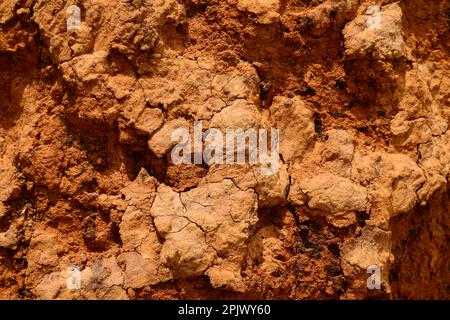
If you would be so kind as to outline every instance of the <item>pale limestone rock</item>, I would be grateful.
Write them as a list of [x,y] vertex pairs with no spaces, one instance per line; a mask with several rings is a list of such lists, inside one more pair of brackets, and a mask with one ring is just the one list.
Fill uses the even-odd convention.
[[229,263],[226,261],[225,263],[221,263],[213,266],[208,269],[205,274],[207,275],[210,280],[211,285],[215,288],[219,288],[239,292],[245,292],[246,288],[241,275],[241,269],[239,264],[233,263]]
[[430,127],[430,123],[428,119],[422,118],[411,120],[406,119],[408,116],[406,112],[399,112],[394,118],[391,122],[391,131],[393,135],[393,143],[397,145],[406,147],[409,146],[416,146],[420,144],[426,143],[430,141],[432,137],[432,132]]
[[397,59],[406,55],[406,46],[403,38],[402,27],[402,11],[400,6],[396,3],[386,5],[381,8],[381,21],[380,28],[368,28],[367,22],[369,15],[363,14],[358,16],[352,21],[346,25],[343,31],[345,50],[345,55],[346,59],[361,59],[365,58],[384,59]]
[[389,282],[386,280],[389,279],[389,266],[394,262],[394,257],[392,253],[391,232],[383,230],[373,226],[367,226],[363,228],[361,237],[347,239],[343,244],[341,250],[341,264],[344,275],[350,276],[356,268],[356,273],[365,273],[364,279],[368,279],[366,274],[368,266],[376,266],[380,268],[382,282],[386,288],[387,293],[390,291]]
[[75,275],[69,268],[69,265],[63,263],[60,271],[56,271],[46,275],[37,281],[39,283],[31,290],[39,299],[61,299],[65,300],[72,299],[103,299],[128,299],[126,292],[123,288],[123,272],[120,268],[115,257],[110,257],[96,260],[90,265],[79,271],[79,289],[76,289],[68,287],[68,280]]
[[[251,191],[243,191],[237,188],[231,180],[227,179],[217,183],[210,183],[201,185],[187,192],[181,193],[181,200],[186,210],[185,216],[191,221],[202,228],[205,232],[213,232],[214,237],[218,235],[220,231],[225,231],[226,227],[230,227],[235,223],[245,229],[245,225],[255,222],[256,198],[256,194]],[[228,239],[221,239],[227,242],[231,242],[234,237],[240,238],[242,235],[235,234],[231,234]],[[214,245],[218,251],[222,251],[222,243],[218,246]],[[223,250],[229,247],[225,246]]]
[[419,147],[420,158],[419,163],[421,167],[428,171],[435,171],[446,177],[450,174],[450,131],[447,131],[446,134],[437,137],[433,137],[432,141],[429,143],[421,145]]
[[160,267],[160,256],[161,246],[152,221],[151,212],[152,205],[157,194],[156,189],[157,183],[156,179],[149,175],[145,169],[142,169],[136,179],[121,191],[125,198],[128,204],[119,227],[123,248],[126,252],[119,256],[118,260],[125,265],[125,273],[124,277],[125,287],[138,288],[148,285],[159,283],[168,280],[171,276],[167,269]]
[[391,232],[385,231],[375,227],[368,226],[364,228],[360,237],[355,239],[349,239],[345,241],[341,250],[344,261],[352,265],[358,266],[362,269],[366,269],[371,265],[377,265],[381,267],[393,259],[391,251],[391,244],[390,240],[391,236]]
[[278,21],[280,16],[279,12],[280,8],[280,0],[239,0],[237,6],[239,10],[243,11],[247,11],[256,14],[258,23],[265,24],[272,24]]
[[[67,267],[62,269],[59,273],[59,277],[55,276],[55,279],[60,280],[60,288],[57,299],[127,299],[126,291],[123,289],[124,279],[124,273],[120,268],[115,257],[113,256],[99,260],[95,260],[79,272],[80,285],[80,289],[71,289],[67,287],[67,281],[71,275],[68,271]],[[44,281],[40,282],[43,288],[47,281],[44,277]]]
[[[82,23],[79,30],[77,30],[77,35],[75,39],[75,43],[70,45],[70,50],[63,53],[62,49],[59,57],[61,62],[70,60],[72,57],[76,57],[83,54],[87,54],[91,53],[94,49],[95,41],[94,32],[93,28],[83,23]],[[64,46],[63,49],[65,50],[69,47]],[[64,55],[67,54],[67,56]]]
[[61,290],[66,287],[66,279],[62,272],[53,272],[44,276],[40,282],[36,286],[31,289],[34,295],[40,299],[47,300],[52,300],[57,298]]
[[136,80],[134,77],[127,75],[121,74],[119,74],[108,78],[107,83],[106,83],[108,88],[113,92],[116,99],[122,99],[130,95],[130,91],[136,84]]
[[136,250],[149,235],[151,232],[155,232],[150,217],[150,208],[156,193],[156,179],[148,175],[145,169],[141,169],[141,172],[133,182],[121,191],[125,198],[128,204],[119,227],[120,236],[122,240],[124,250],[129,251]]
[[0,158],[0,185],[4,186],[0,190],[0,218],[6,215],[6,207],[4,204],[7,200],[13,199],[19,196],[21,190],[20,185],[21,185],[17,175],[17,171],[11,162],[4,158]]
[[144,89],[146,102],[153,106],[160,106],[168,110],[170,114],[193,116],[196,120],[210,120],[213,115],[239,99],[247,100],[249,104],[255,104],[258,100],[258,91],[259,79],[255,70],[252,66],[246,63],[241,63],[239,69],[231,70],[226,73],[219,71],[222,65],[210,58],[194,60],[178,57],[176,58],[163,58],[155,67],[156,69],[153,76],[139,79],[139,84]]
[[405,74],[405,89],[398,106],[400,110],[391,121],[391,131],[393,135],[393,143],[397,148],[404,147],[413,148],[431,141],[432,137],[436,137],[445,134],[448,129],[449,121],[445,119],[445,108],[441,108],[444,104],[446,88],[440,83],[445,82],[446,77],[442,75],[441,70],[436,68],[433,64],[427,63],[420,64],[414,63],[413,68]]
[[245,130],[251,128],[257,129],[257,128],[261,127],[262,114],[255,104],[249,103],[247,100],[239,99],[234,101],[228,106],[223,109],[212,117],[209,127],[222,129],[225,134],[225,129],[241,129]]
[[129,125],[134,124],[138,121],[141,115],[144,111],[146,107],[146,103],[143,89],[135,89],[131,94],[129,98],[125,100],[123,104],[122,103],[119,110],[122,116],[127,120]]
[[96,293],[96,298],[100,300],[126,300],[130,299],[127,293],[127,291],[120,286],[114,286],[105,290],[97,290]]
[[203,232],[199,227],[193,224],[184,216],[186,211],[181,201],[179,193],[174,192],[171,188],[161,184],[158,188],[158,193],[156,197],[151,211],[157,231],[165,240],[161,253],[162,263],[170,268],[175,276],[179,277],[202,274],[210,265],[214,258],[214,254],[206,244]]
[[108,51],[99,50],[89,54],[81,55],[71,60],[72,61],[62,63],[61,67],[63,71],[65,79],[69,81],[75,82],[79,81],[86,82],[106,77],[106,73],[108,70]]
[[211,89],[214,96],[222,97],[222,99],[228,103],[234,100],[239,99],[246,99],[253,103],[256,99],[258,91],[257,83],[258,81],[258,77],[254,70],[250,69],[244,73],[243,72],[235,71],[225,74],[221,73],[215,74],[211,84]]
[[164,25],[168,21],[170,21],[177,25],[183,22],[186,16],[186,11],[185,7],[183,3],[177,0],[164,0],[162,1],[152,1],[148,3],[152,9],[150,12],[152,13],[151,19],[156,22],[160,25]]
[[368,187],[371,205],[370,214],[370,223],[382,227],[387,227],[390,217],[395,216],[402,213],[406,213],[413,209],[418,200],[417,191],[426,181],[422,170],[411,158],[406,155],[400,154],[376,153],[365,156],[355,152],[355,158],[353,163],[352,176],[353,179]]
[[33,6],[32,20],[42,32],[42,36],[49,40],[49,48],[54,61],[59,62],[68,61],[82,53],[92,52],[93,48],[97,50],[112,51],[118,52],[131,61],[139,52],[155,50],[155,48],[165,46],[159,35],[160,29],[170,25],[175,27],[184,22],[186,15],[185,6],[178,0],[165,0],[163,1],[150,1],[145,4],[145,10],[127,1],[112,2],[104,1],[89,1],[82,8],[83,13],[80,30],[68,32],[65,23],[67,16],[66,8],[72,3],[58,6],[55,11],[55,3],[44,1],[38,1]]
[[135,180],[122,189],[121,192],[125,198],[129,205],[137,208],[147,213],[149,212],[152,203],[156,192],[157,181],[154,177],[150,176],[145,168],[141,168],[141,169]]
[[282,262],[276,257],[283,256],[284,252],[283,244],[279,237],[279,232],[274,225],[269,225],[259,230],[253,235],[249,244],[249,252],[252,257],[258,264],[261,270],[268,275],[278,272],[283,272],[285,269]]
[[110,258],[105,258],[99,261],[94,262],[92,267],[92,271],[95,277],[96,283],[100,283],[100,288],[109,288],[115,286],[122,286],[123,282],[123,272],[120,268],[115,257],[108,257]]
[[283,157],[283,160],[286,162],[294,160],[303,156],[307,148],[314,136],[314,125],[312,119],[313,113],[304,103],[299,97],[289,98],[278,96],[274,98],[270,111],[271,111],[271,117],[274,127],[279,129],[280,153]]
[[158,188],[157,194],[151,209],[151,213],[157,231],[160,236],[165,239],[168,234],[179,232],[191,222],[185,217],[185,209],[180,198],[180,194],[174,191],[169,187],[161,183]]
[[426,181],[417,191],[417,195],[421,205],[424,206],[428,203],[427,202],[431,197],[439,192],[445,192],[448,182],[449,176],[446,177],[440,174],[433,171],[425,171],[424,174]]
[[425,205],[432,195],[439,191],[445,190],[448,179],[449,165],[448,147],[450,143],[448,137],[449,119],[445,119],[446,108],[442,108],[448,95],[449,90],[445,83],[449,81],[443,74],[441,69],[430,63],[414,63],[413,68],[406,73],[404,94],[399,103],[400,110],[391,122],[391,131],[394,137],[393,142],[397,148],[403,147],[416,148],[418,152],[418,164],[422,169],[426,181],[417,189],[417,195],[422,205]]
[[340,24],[345,22],[346,20],[354,15],[355,5],[357,5],[357,1],[353,0],[335,1],[330,1],[328,0],[310,9],[295,14],[298,21],[306,21],[308,27],[308,31],[315,36],[318,37],[325,35],[334,24]]
[[172,147],[176,145],[179,141],[172,141],[172,133],[177,129],[184,129],[189,130],[189,123],[183,118],[179,118],[177,119],[171,120],[164,123],[162,127],[149,139],[148,144],[149,148],[154,152],[157,157],[163,157],[166,153],[170,151]]
[[258,196],[258,206],[262,208],[267,207],[271,207],[285,205],[289,183],[289,176],[287,172],[287,166],[282,163],[277,173],[270,175],[262,175],[261,166],[245,164],[241,165],[233,164],[235,165],[221,164],[219,165],[211,165],[205,180],[209,182],[219,182],[226,178],[230,179],[242,190],[254,189]]
[[419,145],[418,149],[420,157],[418,163],[423,170],[426,178],[426,182],[422,186],[417,192],[417,193],[422,205],[425,205],[426,203],[434,193],[440,190],[445,190],[447,184],[450,178],[450,131],[447,131],[447,133],[438,137],[434,137],[430,143]]
[[129,206],[125,212],[123,216],[122,221],[120,224],[120,232],[121,238],[123,242],[123,246],[124,250],[134,250],[138,248],[151,231],[154,231],[151,224],[150,217],[140,210],[135,208],[136,207]]
[[33,271],[34,268],[45,267],[54,267],[58,265],[59,259],[59,255],[65,251],[63,245],[61,241],[61,236],[57,232],[57,231],[50,228],[42,228],[44,229],[35,230],[30,243],[30,249],[28,255],[28,265],[30,270]]
[[151,284],[156,277],[154,272],[157,272],[157,266],[152,267],[139,253],[135,252],[125,252],[118,257],[119,263],[123,263],[125,266],[124,288],[141,288]]
[[[170,79],[173,77],[166,77],[162,78],[142,78],[138,80],[143,89],[145,94],[146,100],[150,105],[160,105],[166,108],[180,104],[184,100],[184,96],[183,87],[173,79]],[[181,70],[170,70],[170,69],[164,72],[174,72],[175,76]]]
[[141,288],[150,285],[154,285],[172,279],[172,274],[168,269],[161,265],[161,259],[160,255],[161,251],[161,245],[158,240],[157,233],[154,231],[150,232],[147,232],[146,237],[142,241],[136,251],[126,252],[118,256],[118,263],[125,265],[124,274],[124,288]]

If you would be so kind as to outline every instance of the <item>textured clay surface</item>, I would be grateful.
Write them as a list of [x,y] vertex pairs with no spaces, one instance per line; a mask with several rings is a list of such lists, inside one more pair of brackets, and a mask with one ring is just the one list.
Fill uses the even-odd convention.
[[[450,115],[449,4],[447,0],[379,1],[381,20],[380,28],[367,28],[367,10],[372,2],[358,0],[0,0],[0,299],[365,299],[370,298],[449,299],[450,153]],[[173,164],[171,132],[179,128],[193,130],[195,120],[202,121],[203,128],[279,128],[280,168],[275,175],[263,175],[257,164]],[[381,271],[381,289],[367,289],[367,267],[377,264]],[[77,5],[81,10],[81,28],[67,30],[68,6]],[[81,282],[75,290],[66,284],[75,267]]]

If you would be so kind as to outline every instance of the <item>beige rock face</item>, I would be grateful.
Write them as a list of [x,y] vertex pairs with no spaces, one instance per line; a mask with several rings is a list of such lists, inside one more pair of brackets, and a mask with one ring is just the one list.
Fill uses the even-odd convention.
[[354,267],[365,272],[370,266],[373,266],[379,268],[380,272],[381,285],[384,286],[386,291],[390,292],[391,289],[388,280],[389,275],[388,271],[390,266],[394,261],[394,257],[391,251],[392,247],[391,237],[391,233],[374,227],[365,227],[362,232],[361,236],[355,239],[350,239],[344,242],[342,249],[343,263],[343,270],[344,274],[351,274]]
[[[257,221],[256,211],[257,203],[256,194],[251,191],[240,191],[231,180],[226,179],[221,182],[203,184],[187,192],[177,193],[164,185],[160,185],[152,209],[152,215],[158,233],[165,239],[161,252],[161,258],[162,264],[168,267],[176,278],[196,276],[206,273],[211,279],[213,286],[242,291],[245,287],[240,275],[245,242],[249,236],[249,230]],[[219,274],[226,274],[226,277],[220,277]]]
[[0,247],[2,248],[13,249],[13,250],[17,248],[18,241],[17,236],[15,230],[9,229],[8,231],[1,233],[0,234]]
[[81,273],[80,278],[82,287],[95,291],[97,296],[101,299],[127,299],[126,291],[123,289],[124,283],[124,274],[115,257],[107,257],[99,261],[95,261],[91,266],[84,269]]
[[363,187],[354,183],[348,179],[328,174],[323,174],[304,181],[300,181],[299,186],[301,190],[308,198],[307,203],[310,208],[315,209],[330,214],[330,217],[327,217],[333,224],[341,226],[349,225],[355,222],[354,213],[358,211],[366,211],[367,203],[367,190]]
[[402,30],[402,11],[400,7],[397,3],[393,3],[381,7],[381,20],[379,28],[372,28],[368,27],[368,21],[370,15],[366,14],[362,14],[356,17],[356,19],[346,25],[343,31],[345,46],[345,54],[347,58],[355,59],[359,59],[367,57],[377,59],[397,59],[406,55],[406,48],[403,37]]
[[60,240],[58,238],[58,234],[54,230],[48,229],[44,229],[42,230],[37,230],[32,237],[30,245],[34,248],[29,260],[41,267],[49,266],[53,267],[57,265],[59,260],[58,255],[62,253],[64,250]]
[[277,22],[280,16],[279,12],[280,6],[280,0],[239,0],[237,6],[239,10],[246,11],[256,14],[258,22],[262,24],[271,24]]
[[5,1],[0,4],[0,24],[4,24],[14,17],[14,10],[17,3],[17,1]]
[[271,109],[271,115],[273,120],[280,132],[280,153],[285,161],[289,161],[294,159],[303,155],[314,134],[314,127],[312,119],[313,114],[310,110],[299,97],[292,98],[292,99],[284,97],[275,97]]
[[324,146],[321,154],[327,168],[331,171],[342,176],[346,177],[350,176],[351,169],[351,165],[353,160],[354,152],[354,136],[350,132],[343,130],[331,130],[326,132],[328,138]]
[[189,123],[183,118],[179,118],[167,122],[149,139],[148,144],[149,148],[159,157],[161,157],[174,147],[178,142],[172,140],[172,134],[175,130],[180,129],[184,129],[189,130]]
[[[160,105],[174,114],[182,114],[186,116],[193,116],[198,120],[208,120],[223,109],[232,104],[236,105],[237,113],[249,105],[253,105],[257,98],[258,90],[258,77],[253,67],[243,63],[241,69],[223,73],[221,64],[209,57],[195,60],[178,57],[176,58],[162,58],[156,66],[155,75],[151,77],[146,77],[139,80],[139,85],[144,89],[145,101],[154,106]],[[249,107],[248,113],[254,110],[254,106]]]
[[[35,294],[41,299],[93,299],[97,298],[102,299],[126,299],[127,295],[123,287],[123,273],[114,257],[108,257],[98,261],[94,261],[91,265],[87,266],[82,270],[76,269],[71,269],[71,265],[61,270],[53,272],[44,276],[34,290]],[[71,277],[76,281],[70,284],[74,287],[69,287],[69,282]],[[83,289],[82,291],[76,290],[75,285]]]
[[240,190],[254,190],[258,197],[258,202],[260,207],[272,207],[285,204],[289,185],[289,177],[285,165],[282,165],[278,172],[272,175],[261,175],[261,166],[241,165],[212,165],[205,179],[207,182],[219,182],[224,179],[231,179]]
[[375,154],[368,157],[363,157],[358,154],[355,158],[353,172],[355,180],[365,183],[369,183],[369,197],[376,199],[371,210],[371,219],[377,225],[381,225],[385,226],[391,217],[402,213],[406,213],[412,209],[416,204],[418,200],[417,191],[426,181],[421,169],[412,159],[405,155],[399,154]]
[[279,238],[279,233],[274,226],[267,226],[258,231],[252,238],[249,246],[249,250],[254,259],[261,263],[261,269],[264,273],[268,274],[272,274],[278,272],[285,272],[283,265],[277,258],[277,256],[283,255],[284,251],[282,244],[282,242]]
[[441,92],[441,87],[440,83],[442,78],[440,70],[434,70],[433,66],[429,64],[414,64],[413,69],[407,72],[405,76],[405,93],[399,103],[400,110],[391,121],[391,131],[394,137],[394,144],[399,147],[415,147],[419,145],[431,143],[432,137],[440,136],[446,133],[448,129],[448,123],[445,119],[445,108],[441,109],[439,105],[443,103],[443,93],[445,96],[446,88]]
[[163,124],[164,118],[163,114],[161,110],[156,108],[145,108],[143,112],[138,119],[135,124],[136,128],[143,131],[144,132],[151,134],[154,132]]
[[249,103],[245,100],[240,99],[234,101],[228,106],[223,109],[218,113],[215,114],[211,120],[210,127],[223,129],[224,132],[226,128],[234,129],[242,129],[257,128],[261,126],[261,121],[262,117],[261,113],[255,105]]
[[[448,56],[448,0],[380,2],[380,20],[366,11],[371,3],[353,0],[301,1],[257,0],[210,1],[202,0],[80,1],[81,28],[67,31],[67,8],[77,1],[34,1],[0,0],[0,299],[379,299],[447,299],[450,156],[450,60]],[[279,129],[279,150],[270,149],[277,170],[268,170],[268,160],[259,155],[257,163],[175,163],[171,157],[175,129],[188,129],[192,139],[195,121],[201,121],[204,131]],[[367,290],[368,266],[380,267],[382,288]],[[201,152],[218,143],[204,138]],[[240,143],[231,152],[232,156],[247,147]]]
[[17,197],[20,192],[20,184],[17,178],[16,170],[12,164],[4,159],[0,158],[0,182],[4,187],[0,191],[0,219],[6,215],[6,211],[4,203],[11,198]]
[[391,252],[390,253],[391,247],[390,241],[391,233],[375,228],[365,228],[362,233],[361,237],[354,239],[345,242],[342,250],[344,259],[348,263],[359,267],[363,269],[367,269],[371,265],[385,266],[387,263],[391,262],[393,258]]
[[421,118],[412,120],[408,120],[408,114],[405,112],[399,112],[396,116],[391,123],[391,131],[395,137],[397,144],[398,144],[404,147],[411,146],[415,146],[426,143],[430,141],[432,137],[432,133],[430,127],[429,121],[425,118]]
[[158,193],[152,206],[152,215],[155,227],[159,235],[164,238],[169,234],[179,232],[190,223],[184,215],[184,208],[180,198],[180,194],[174,191],[169,187],[163,184],[158,187]]
[[[161,109],[148,107],[146,104],[144,93],[142,89],[137,89],[131,93],[129,99],[127,99],[120,111],[121,114],[126,122],[126,127],[133,127],[149,135],[151,135],[160,128],[164,121],[164,116]],[[122,87],[113,87],[113,90],[124,91],[126,87]]]
[[86,82],[98,79],[102,77],[108,70],[107,61],[108,52],[103,50],[99,50],[92,53],[82,55],[75,58],[69,62],[62,64],[63,69],[66,69],[65,73],[68,77],[72,77],[73,80],[80,80]]
[[434,137],[430,143],[419,145],[419,149],[420,159],[418,164],[424,171],[426,181],[418,191],[418,196],[422,204],[426,203],[433,194],[444,187],[449,179],[450,171],[450,153],[447,147],[450,141],[450,134],[448,130],[446,134],[438,137]]

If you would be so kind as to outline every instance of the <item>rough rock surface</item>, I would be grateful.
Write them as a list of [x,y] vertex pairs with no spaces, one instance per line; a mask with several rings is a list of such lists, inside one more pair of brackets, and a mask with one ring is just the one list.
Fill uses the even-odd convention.
[[371,15],[366,13],[359,15],[352,21],[345,26],[343,33],[345,44],[345,55],[354,59],[362,59],[369,58],[385,60],[392,59],[397,59],[406,55],[406,49],[403,37],[402,24],[402,9],[396,2],[382,7],[380,15],[380,26],[371,28],[367,22]]
[[[380,1],[379,26],[371,27],[370,1],[338,0],[313,1],[245,0],[71,1],[61,0],[1,0],[0,9],[0,299],[312,299],[421,298],[448,299],[448,233],[450,225],[450,80],[448,0]],[[195,121],[201,121],[203,130],[254,129],[279,128],[279,152],[269,149],[280,165],[270,175],[265,174],[261,163],[218,163],[174,164],[171,157],[173,130],[183,127],[195,141]],[[82,11],[80,29],[67,29],[67,7],[77,3]],[[381,289],[367,290],[367,268],[374,265],[380,267]],[[194,144],[187,155],[198,158],[204,149]]]

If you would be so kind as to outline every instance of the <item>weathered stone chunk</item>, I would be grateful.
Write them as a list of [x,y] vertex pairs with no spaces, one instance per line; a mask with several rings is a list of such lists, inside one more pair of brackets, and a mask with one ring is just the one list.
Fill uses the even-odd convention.
[[289,98],[279,96],[274,98],[271,108],[271,116],[274,127],[279,129],[280,152],[282,155],[284,161],[289,161],[303,156],[303,155],[314,136],[313,113],[304,103],[299,97]]
[[280,16],[279,12],[280,6],[280,0],[238,0],[238,9],[243,11],[247,11],[253,13],[257,15],[257,21],[262,24],[271,24],[277,22]]
[[176,145],[179,141],[172,141],[172,133],[177,129],[185,129],[189,130],[189,123],[183,118],[179,118],[167,122],[149,139],[148,144],[149,148],[154,152],[156,156],[161,157],[171,150],[172,147]]
[[366,58],[383,59],[394,59],[402,57],[406,55],[406,48],[402,31],[402,11],[398,3],[394,3],[381,7],[381,20],[379,26],[369,27],[367,21],[370,19],[368,14],[359,15],[352,21],[345,26],[343,33],[345,44],[345,57],[348,59],[362,59]]

